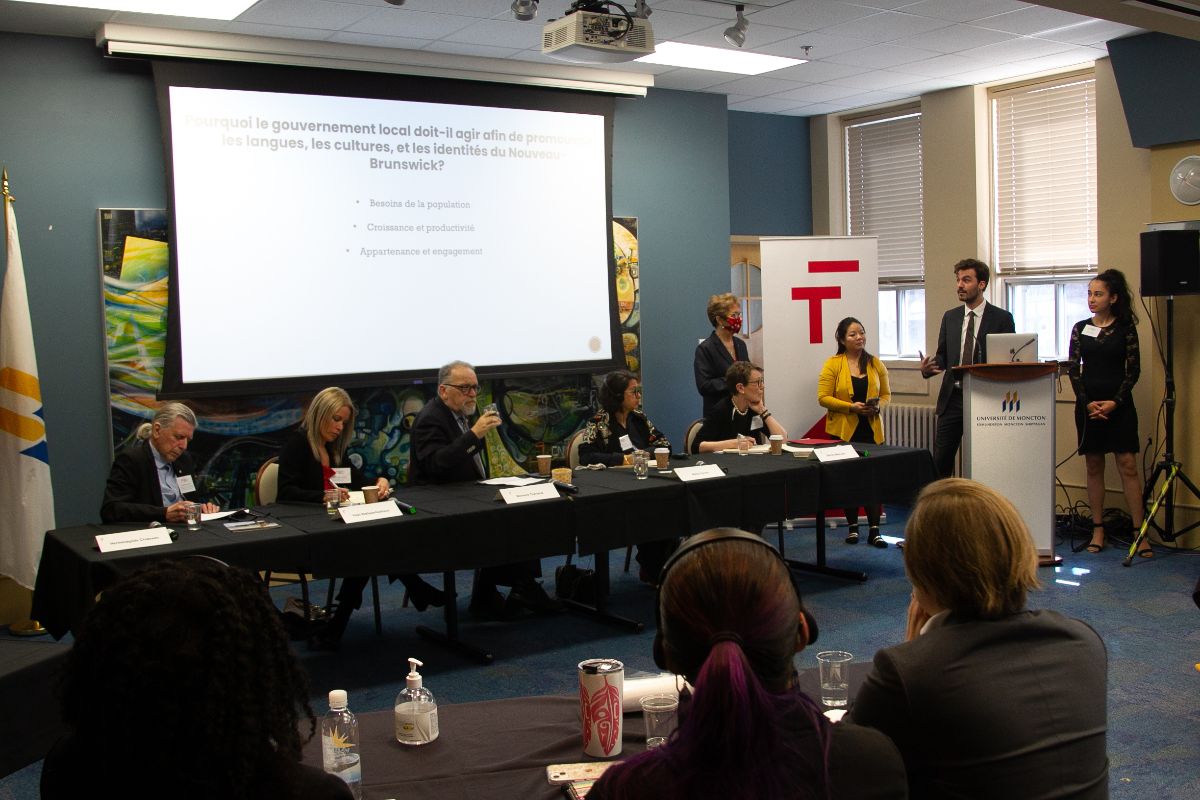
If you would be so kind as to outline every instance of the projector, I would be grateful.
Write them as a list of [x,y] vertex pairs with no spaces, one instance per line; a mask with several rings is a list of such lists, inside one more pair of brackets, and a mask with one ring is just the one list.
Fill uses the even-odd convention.
[[580,63],[614,63],[631,61],[654,52],[655,48],[652,29],[648,19],[632,18],[632,27],[627,16],[579,10],[547,23],[543,30],[542,53],[556,59]]

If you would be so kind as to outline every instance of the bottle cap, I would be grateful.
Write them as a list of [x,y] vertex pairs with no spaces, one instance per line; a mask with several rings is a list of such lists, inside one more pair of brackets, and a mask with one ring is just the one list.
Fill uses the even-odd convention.
[[418,667],[423,666],[423,662],[415,658],[409,658],[410,672],[406,678],[407,689],[416,689],[422,687],[422,677],[417,671]]
[[336,689],[330,691],[328,696],[329,704],[331,710],[338,710],[347,708],[347,703],[348,699],[346,690]]

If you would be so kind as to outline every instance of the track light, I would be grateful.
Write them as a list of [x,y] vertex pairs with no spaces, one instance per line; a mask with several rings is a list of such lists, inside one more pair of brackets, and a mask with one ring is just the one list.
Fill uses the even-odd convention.
[[519,21],[530,21],[536,16],[538,7],[538,0],[512,0],[511,9],[515,18]]
[[743,46],[745,41],[748,24],[743,14],[745,6],[739,3],[736,7],[737,20],[735,24],[724,31],[724,39],[730,44],[739,48]]

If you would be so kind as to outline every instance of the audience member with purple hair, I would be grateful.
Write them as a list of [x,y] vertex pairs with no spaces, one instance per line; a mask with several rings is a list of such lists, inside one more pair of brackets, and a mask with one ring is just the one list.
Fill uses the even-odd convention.
[[588,795],[595,800],[651,798],[718,798],[722,800],[782,798],[907,798],[904,767],[894,744],[879,732],[848,724],[830,725],[815,702],[798,688],[792,656],[816,639],[816,624],[803,605],[783,558],[759,536],[730,529],[714,529],[688,539],[664,566],[658,598],[659,625],[653,653],[659,666],[685,676],[695,687],[694,697],[680,704],[680,726],[665,745],[610,767]]

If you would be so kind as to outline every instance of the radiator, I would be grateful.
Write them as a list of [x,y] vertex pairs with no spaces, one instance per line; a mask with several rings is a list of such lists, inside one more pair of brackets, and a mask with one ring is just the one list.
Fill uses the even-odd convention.
[[891,404],[884,407],[882,412],[885,440],[887,444],[907,447],[924,448],[932,451],[936,424],[935,410],[933,406]]

